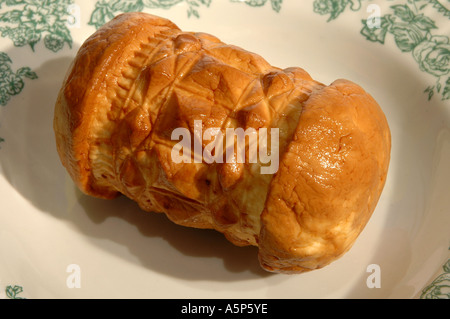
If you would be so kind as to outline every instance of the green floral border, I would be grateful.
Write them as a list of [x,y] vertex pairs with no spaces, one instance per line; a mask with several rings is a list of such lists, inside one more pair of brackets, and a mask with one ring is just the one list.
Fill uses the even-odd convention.
[[45,47],[54,52],[61,50],[66,43],[71,49],[73,41],[68,26],[68,20],[70,16],[69,10],[70,6],[74,4],[74,0],[0,0],[0,10],[5,4],[7,11],[0,13],[0,35],[11,39],[16,47],[28,46],[34,51],[36,44],[43,39]]
[[[407,0],[402,3],[389,6],[390,12],[378,18],[380,20],[362,20],[362,28],[360,32],[368,41],[384,44],[387,36],[392,36],[399,50],[405,53],[410,53],[419,66],[420,70],[427,73],[435,78],[435,83],[427,87],[424,91],[428,96],[428,101],[436,94],[440,94],[442,100],[450,100],[450,41],[449,36],[440,33],[436,21],[427,16],[428,9],[432,8],[450,20],[450,10],[437,0]],[[362,8],[361,2],[366,0],[314,0],[313,11],[321,15],[329,15],[328,22],[337,19],[345,10],[358,11]]]
[[[450,41],[448,36],[439,34],[436,22],[425,14],[425,9],[430,6],[445,17],[450,19],[450,10],[437,0],[406,0],[402,3],[390,6],[391,12],[380,17],[379,27],[374,28],[369,20],[362,20],[362,28],[360,32],[368,41],[384,44],[387,36],[392,36],[400,52],[410,53],[418,64],[420,69],[436,78],[436,82],[425,90],[430,100],[434,94],[440,94],[443,100],[450,100]],[[33,52],[37,43],[43,39],[45,47],[52,52],[59,52],[66,44],[72,48],[72,38],[67,24],[70,17],[69,6],[74,4],[74,0],[0,0],[0,9],[8,8],[0,13],[0,35],[10,39],[16,47],[30,46]],[[88,24],[98,28],[120,12],[141,11],[147,8],[161,8],[168,9],[180,3],[186,3],[188,7],[187,12],[188,17],[200,17],[199,10],[200,6],[209,7],[212,0],[98,0]],[[28,67],[22,67],[15,71],[11,68],[12,60],[5,52],[0,52],[0,105],[5,106],[12,97],[20,93],[24,87],[24,78],[36,79],[37,75]],[[358,11],[362,8],[361,2],[366,0],[314,0],[313,11],[321,15],[329,15],[327,22],[337,19],[345,10]],[[444,272],[423,289],[420,299],[450,299],[450,258],[443,267]],[[252,7],[261,7],[269,3],[275,12],[281,11],[282,0],[228,0],[232,2],[240,2]],[[21,285],[8,285],[5,289],[6,297],[10,299],[26,299],[19,295],[24,291]],[[0,143],[5,141],[0,136]]]
[[438,276],[427,286],[423,289],[419,299],[450,299],[450,260],[449,258],[442,268],[444,272]]
[[27,298],[20,297],[19,294],[21,294],[23,291],[23,287],[18,285],[13,285],[15,286],[9,285],[7,287],[6,285],[5,291],[6,297],[10,299],[25,299]]
[[[153,9],[157,8],[162,9],[167,9],[184,2],[187,6],[187,12],[188,18],[193,17],[200,18],[199,8],[203,6],[208,8],[213,0],[100,0],[96,2],[94,11],[92,12],[90,20],[88,24],[93,26],[97,29],[110,20],[119,13],[142,11],[145,9]],[[270,2],[272,9],[278,13],[281,9],[282,0],[230,0],[230,2],[237,2],[246,4],[253,7],[260,7],[266,5],[266,3]]]
[[[21,93],[25,85],[24,80],[25,78],[32,79],[37,79],[38,77],[36,73],[32,71],[30,67],[22,67],[13,72],[11,65],[12,61],[8,54],[4,52],[0,52],[0,105],[5,107],[11,98],[11,97],[17,95]],[[4,139],[0,137],[0,143],[4,142]]]

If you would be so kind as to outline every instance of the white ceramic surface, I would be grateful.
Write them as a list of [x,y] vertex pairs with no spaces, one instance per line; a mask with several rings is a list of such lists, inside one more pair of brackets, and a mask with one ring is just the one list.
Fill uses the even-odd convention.
[[[0,0],[0,45],[3,67],[8,66],[16,76],[16,85],[10,84],[9,100],[0,109],[0,184],[0,297],[53,298],[420,298],[423,290],[443,271],[443,266],[449,257],[450,229],[450,100],[446,99],[445,83],[450,90],[449,4],[441,0],[448,10],[444,11],[432,1],[416,1],[416,8],[408,1],[236,1],[224,0],[184,1],[136,1],[143,6],[135,8],[118,7],[123,10],[138,9],[168,18],[187,31],[203,31],[262,55],[272,64],[281,67],[302,66],[317,80],[328,84],[338,78],[347,78],[359,84],[374,96],[385,112],[392,131],[392,159],[386,186],[373,217],[351,250],[339,260],[320,270],[293,276],[267,273],[259,268],[256,249],[235,247],[214,231],[196,230],[174,225],[163,215],[144,213],[132,202],[124,198],[106,201],[85,196],[77,190],[61,165],[56,152],[52,126],[54,103],[64,75],[79,46],[96,28],[88,23],[120,12],[112,7],[113,1],[77,1],[59,1],[72,4],[68,14],[49,5],[39,8],[30,4],[8,5]],[[369,40],[364,34],[362,21],[372,17],[374,7],[368,8],[368,4],[376,4],[384,24],[387,15],[400,17],[385,35],[384,43]],[[370,288],[367,283],[369,276],[368,265],[379,265],[381,287]],[[35,29],[34,37],[14,37],[9,30],[20,25]],[[415,43],[403,38],[401,32],[414,24],[422,38]],[[55,24],[57,12],[67,28],[55,27],[52,33],[42,28]],[[71,276],[79,270],[81,287],[71,288]],[[329,10],[328,3],[341,3],[340,12]],[[15,19],[5,13],[19,9]],[[435,68],[427,63],[442,63]]]

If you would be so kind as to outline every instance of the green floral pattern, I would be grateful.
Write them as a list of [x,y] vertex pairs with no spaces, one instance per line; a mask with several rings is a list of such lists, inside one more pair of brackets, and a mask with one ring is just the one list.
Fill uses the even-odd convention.
[[[420,69],[437,80],[425,90],[430,100],[435,94],[440,94],[443,100],[450,99],[450,43],[448,35],[439,34],[439,27],[434,20],[427,16],[424,10],[431,7],[446,18],[450,18],[450,10],[437,0],[404,0],[403,3],[390,6],[391,12],[380,17],[379,27],[375,28],[366,20],[362,20],[362,27],[360,32],[368,41],[384,44],[387,37],[392,37],[401,52],[411,54]],[[0,36],[11,40],[16,47],[29,46],[34,52],[36,44],[42,40],[46,49],[57,53],[67,45],[72,48],[72,39],[68,26],[71,18],[68,8],[74,4],[74,0],[0,0]],[[142,11],[146,9],[159,8],[168,9],[180,3],[186,4],[188,17],[200,17],[200,7],[209,7],[212,0],[97,0],[88,24],[98,28],[121,12]],[[5,107],[12,97],[21,93],[25,85],[24,79],[36,79],[37,75],[28,67],[21,67],[14,71],[11,58],[5,52],[0,52],[0,105]],[[345,10],[356,11],[362,10],[362,0],[313,0],[313,11],[321,15],[329,15],[327,22],[337,19]],[[450,258],[443,267],[443,273],[436,277],[428,286],[423,289],[420,299],[450,299]],[[283,0],[228,0],[234,3],[243,3],[252,7],[261,7],[270,3],[272,10],[279,13]],[[23,287],[18,285],[7,285],[4,291],[8,299],[22,299]],[[5,140],[0,137],[0,144]]]
[[353,11],[357,11],[361,9],[361,0],[318,0],[313,2],[314,12],[324,15],[329,14],[330,16],[328,22],[335,19],[348,7]]
[[95,8],[90,18],[89,25],[93,25],[97,29],[121,12],[131,12],[142,11],[147,8],[148,9],[161,8],[168,9],[180,3],[186,3],[188,7],[187,11],[188,17],[194,16],[199,18],[199,13],[198,11],[199,7],[204,6],[208,7],[212,0],[101,0],[96,2]]
[[[32,79],[36,79],[37,77],[36,73],[32,71],[29,67],[22,67],[14,72],[11,66],[12,62],[11,58],[4,52],[0,52],[0,105],[5,106],[11,98],[12,96],[17,95],[21,92],[24,87],[24,78]],[[0,137],[0,143],[4,141],[4,139]]]
[[23,292],[23,288],[22,286],[14,285],[15,286],[8,285],[5,290],[6,296],[7,298],[12,299],[25,299],[27,298],[20,297],[19,294]]
[[67,26],[70,15],[68,11],[69,6],[73,4],[73,0],[0,0],[0,9],[3,9],[0,15],[0,33],[2,37],[6,37],[11,39],[15,47],[22,47],[28,45],[34,51],[36,44],[43,39],[45,47],[54,52],[61,50],[66,43],[70,48],[72,45],[72,38],[69,30]]
[[438,276],[432,283],[422,290],[421,299],[450,299],[450,259],[448,259],[446,263],[443,267],[443,273]]
[[19,94],[22,90],[24,86],[23,78],[36,79],[37,77],[36,73],[32,71],[29,67],[21,67],[15,72],[12,70],[11,65],[12,61],[8,55],[4,52],[0,52],[0,105],[5,106],[12,96]]
[[[380,17],[379,25],[375,27],[367,20],[362,20],[363,27],[360,32],[368,41],[384,44],[387,36],[392,36],[397,46],[401,52],[410,53],[422,71],[427,73],[435,78],[435,83],[427,87],[424,92],[427,93],[429,101],[436,94],[440,94],[442,100],[446,100],[450,99],[450,40],[448,36],[439,34],[439,29],[435,21],[425,15],[425,9],[433,8],[438,12],[448,18],[450,18],[450,11],[437,0],[408,0],[403,3],[390,6],[391,12]],[[328,21],[332,21],[348,8],[353,11],[357,11],[361,9],[361,0],[314,0],[313,11],[322,15],[329,15]]]
[[277,12],[279,12],[281,9],[282,0],[237,0],[230,0],[231,2],[235,2],[244,3],[252,7],[260,7],[266,5],[267,2],[270,2],[271,4],[272,9]]
[[[93,25],[97,29],[117,15],[122,12],[142,11],[145,9],[153,9],[157,8],[168,9],[178,4],[183,3],[187,4],[187,14],[189,18],[193,16],[198,18],[200,17],[199,10],[200,6],[209,7],[212,0],[100,0],[96,2],[95,8],[90,18],[89,25]],[[244,3],[250,6],[255,7],[263,6],[270,1],[273,11],[280,12],[282,0],[229,0],[232,2],[237,2]]]

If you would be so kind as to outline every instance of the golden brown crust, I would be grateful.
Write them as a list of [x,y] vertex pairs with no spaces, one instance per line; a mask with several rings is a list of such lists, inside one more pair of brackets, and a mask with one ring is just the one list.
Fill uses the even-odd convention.
[[[390,137],[387,122],[378,104],[360,87],[346,80],[338,80],[328,87],[315,81],[301,68],[280,69],[272,66],[258,55],[224,43],[210,34],[183,32],[170,21],[144,13],[127,13],[117,17],[100,29],[84,43],[77,55],[60,92],[55,109],[54,127],[58,151],[63,164],[78,187],[87,194],[110,199],[122,193],[134,200],[146,211],[164,212],[175,223],[191,227],[217,229],[235,244],[259,246],[259,256],[262,266],[269,271],[296,273],[323,267],[347,251],[370,218],[385,182],[390,155]],[[176,163],[171,156],[174,145],[171,134],[178,128],[186,128],[193,137],[198,119],[202,121],[202,133],[209,128],[219,128],[224,134],[227,128],[279,129],[279,170],[274,174],[260,174],[261,160],[255,163],[234,161],[223,163]],[[211,142],[202,139],[202,150]]]
[[[98,94],[106,95],[111,86],[116,85],[117,75],[126,65],[126,54],[132,54],[143,37],[149,37],[166,30],[171,30],[177,27],[171,22],[161,18],[132,13],[125,15],[119,16],[92,35],[81,47],[64,81],[65,85],[61,89],[56,105],[54,127],[59,155],[73,179],[84,192],[100,197],[111,198],[118,194],[116,190],[102,188],[98,190],[96,184],[92,177],[88,156],[90,144],[90,127],[98,109],[106,106],[100,104]],[[151,29],[146,29],[144,24],[151,25]]]
[[361,88],[355,84],[345,80],[339,80],[321,90],[314,92],[304,105],[296,132],[281,162],[280,169],[272,181],[265,208],[262,214],[262,228],[260,236],[260,262],[268,270],[273,270],[297,273],[321,268],[339,257],[349,249],[368,221],[378,200],[385,182],[388,167],[390,150],[390,134],[384,115],[376,102]]

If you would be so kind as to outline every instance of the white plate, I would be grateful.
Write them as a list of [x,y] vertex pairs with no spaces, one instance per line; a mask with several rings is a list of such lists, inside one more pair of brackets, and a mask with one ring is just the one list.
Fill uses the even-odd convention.
[[[442,285],[448,285],[449,267],[443,267],[449,257],[450,235],[450,91],[449,8],[436,1],[358,1],[324,0],[306,1],[256,0],[243,1],[201,0],[168,0],[136,1],[138,7],[125,7],[126,1],[77,1],[43,2],[40,7],[30,4],[1,2],[0,15],[0,100],[4,105],[0,110],[0,180],[0,297],[11,298],[339,298],[394,298],[449,297]],[[209,32],[229,43],[235,44],[262,55],[272,64],[281,67],[302,66],[318,81],[329,83],[338,78],[347,78],[361,85],[376,98],[387,116],[392,132],[392,159],[387,183],[373,217],[351,250],[342,258],[321,270],[294,276],[267,273],[260,269],[255,247],[238,248],[226,241],[220,233],[186,228],[172,224],[164,215],[144,213],[132,202],[124,198],[105,201],[81,195],[68,177],[57,156],[52,128],[53,110],[56,96],[67,68],[82,43],[95,29],[94,23],[100,24],[123,10],[141,10],[169,18],[184,30]],[[375,16],[381,16],[379,29]]]

